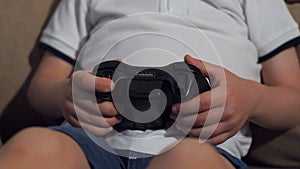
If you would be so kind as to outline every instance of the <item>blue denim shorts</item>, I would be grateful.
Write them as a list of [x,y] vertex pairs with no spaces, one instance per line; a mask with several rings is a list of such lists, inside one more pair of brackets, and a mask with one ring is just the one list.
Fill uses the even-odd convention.
[[[105,150],[99,146],[87,135],[83,129],[69,126],[55,126],[49,128],[61,132],[69,136],[78,143],[85,154],[86,158],[87,158],[92,169],[145,169],[148,164],[151,161],[152,157],[140,158],[131,158],[129,153],[129,158],[116,155],[112,153]],[[233,156],[224,150],[220,148],[216,148],[217,151],[226,158],[238,169],[248,169],[247,165],[239,159]]]

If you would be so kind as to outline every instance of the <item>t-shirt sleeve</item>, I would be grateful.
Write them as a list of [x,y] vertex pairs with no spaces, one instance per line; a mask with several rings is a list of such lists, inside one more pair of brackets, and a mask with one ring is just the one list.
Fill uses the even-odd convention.
[[246,22],[248,26],[249,32],[249,38],[256,47],[258,52],[259,57],[258,62],[262,62],[266,60],[271,58],[282,51],[292,46],[294,46],[300,43],[299,28],[297,24],[292,17],[286,6],[285,2],[282,0],[244,0],[243,5],[245,16]]
[[88,34],[88,23],[87,19],[88,11],[88,6],[86,0],[61,0],[56,10],[50,19],[47,25],[43,31],[40,40],[40,46],[46,49],[70,63],[74,65],[75,63],[76,57],[80,49]]

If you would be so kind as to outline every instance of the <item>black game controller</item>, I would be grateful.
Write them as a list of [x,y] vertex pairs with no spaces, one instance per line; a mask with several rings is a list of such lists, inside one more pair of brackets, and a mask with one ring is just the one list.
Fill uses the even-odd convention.
[[173,104],[187,101],[200,94],[211,89],[209,84],[205,77],[198,68],[186,62],[176,62],[163,67],[141,67],[133,66],[117,61],[106,61],[94,67],[93,74],[100,77],[104,77],[112,79],[115,83],[115,87],[112,92],[95,92],[97,98],[101,100],[112,101],[123,118],[122,122],[114,126],[114,130],[121,131],[128,129],[133,130],[145,130],[149,129],[153,130],[167,128],[171,126],[174,121],[169,116]]

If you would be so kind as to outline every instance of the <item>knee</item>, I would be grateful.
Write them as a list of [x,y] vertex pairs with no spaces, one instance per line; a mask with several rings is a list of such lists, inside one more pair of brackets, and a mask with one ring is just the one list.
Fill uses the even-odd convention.
[[187,158],[192,159],[194,158],[198,160],[198,161],[202,159],[202,160],[211,159],[218,157],[218,153],[216,151],[214,147],[209,144],[205,143],[201,143],[196,139],[184,139],[174,147],[165,153],[165,155],[172,159],[181,160]]
[[49,156],[54,155],[59,153],[64,145],[64,139],[58,134],[54,131],[44,128],[33,127],[31,128],[25,129],[16,134],[7,144],[6,148],[9,149],[9,152],[14,155],[15,158],[19,158],[18,157],[22,158],[26,157],[31,158],[46,156]]
[[218,168],[222,167],[220,156],[217,152],[214,147],[210,145],[205,143],[201,143],[196,139],[185,139],[179,143],[174,147],[166,152],[159,155],[154,158],[150,164],[148,168],[175,168],[173,169],[182,168],[188,168],[192,169],[195,168],[199,168],[199,165],[203,167],[204,168]]
[[[18,166],[14,168],[19,168],[23,165],[23,168],[42,168],[46,166],[49,168],[70,168],[74,169],[79,168],[89,168],[88,162],[83,152],[79,146],[76,142],[66,135],[59,132],[54,131],[44,128],[28,128],[18,133],[10,140],[4,145],[3,150],[0,154],[0,161],[9,166]],[[15,163],[16,160],[19,163]]]

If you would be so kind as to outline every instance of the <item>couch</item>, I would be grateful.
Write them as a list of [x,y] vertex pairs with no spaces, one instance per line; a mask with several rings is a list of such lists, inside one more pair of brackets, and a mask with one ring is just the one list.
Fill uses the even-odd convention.
[[[0,48],[0,101],[0,133],[4,142],[8,139],[15,133],[21,129],[28,126],[44,126],[61,123],[61,118],[51,122],[34,111],[29,105],[26,99],[26,92],[30,79],[38,64],[43,51],[36,47],[36,42],[39,37],[40,31],[47,22],[49,16],[57,4],[58,0],[0,0]],[[248,155],[244,159],[249,165],[251,169],[286,168],[300,168],[300,125],[288,131],[275,131],[262,128],[252,124],[254,138],[254,142]],[[299,0],[290,0],[289,8],[295,19],[300,22],[300,5]],[[300,51],[300,46],[297,50]]]

